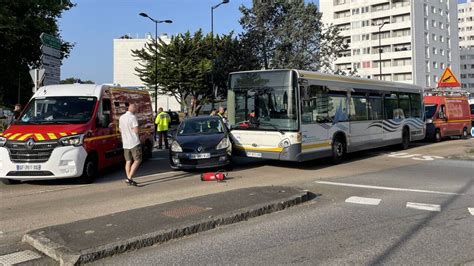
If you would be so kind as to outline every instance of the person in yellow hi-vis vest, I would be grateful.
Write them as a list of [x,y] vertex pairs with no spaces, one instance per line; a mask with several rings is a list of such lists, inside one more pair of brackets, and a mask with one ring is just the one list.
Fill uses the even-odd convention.
[[168,149],[168,140],[167,136],[170,122],[171,122],[171,119],[168,113],[164,112],[162,107],[161,106],[158,110],[158,114],[155,120],[155,124],[157,125],[157,132],[159,136],[159,142],[158,149],[162,149],[162,144],[164,140],[165,148],[166,149]]

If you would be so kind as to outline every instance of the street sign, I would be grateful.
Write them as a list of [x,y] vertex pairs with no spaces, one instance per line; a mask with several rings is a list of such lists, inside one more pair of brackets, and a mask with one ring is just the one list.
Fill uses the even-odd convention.
[[50,34],[44,33],[43,32],[40,36],[41,41],[43,45],[59,50],[61,49],[61,40],[58,38]]
[[461,86],[459,81],[450,69],[449,67],[447,68],[446,68],[443,74],[438,82],[438,87],[459,87]]
[[33,89],[33,93],[35,93],[38,88],[40,87],[43,82],[45,78],[45,69],[33,69],[29,71],[30,75],[32,78],[34,85]]
[[41,48],[42,54],[47,55],[60,59],[61,57],[61,55],[60,50],[49,47],[45,45],[42,45]]
[[45,54],[44,53],[41,57],[41,60],[42,64],[57,66],[60,66],[61,64],[61,60],[58,58],[53,57]]

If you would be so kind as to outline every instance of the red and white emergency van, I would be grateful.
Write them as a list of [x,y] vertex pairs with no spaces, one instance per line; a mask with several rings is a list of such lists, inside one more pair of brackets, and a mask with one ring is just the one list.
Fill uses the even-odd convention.
[[471,126],[472,126],[471,130],[471,134],[474,138],[474,98],[471,98],[469,101],[470,108],[471,120]]
[[67,178],[78,178],[83,183],[91,183],[101,170],[124,160],[118,122],[120,116],[126,112],[129,104],[136,103],[140,130],[140,138],[144,152],[144,157],[151,157],[154,139],[153,134],[154,129],[152,107],[149,93],[146,91],[109,85],[69,84],[71,85],[55,85],[42,87],[35,93],[17,121],[12,124],[9,128],[0,134],[0,180],[5,184],[16,183],[22,180],[37,180]]
[[441,141],[443,138],[453,136],[459,136],[466,138],[470,135],[471,127],[471,117],[469,105],[467,97],[462,95],[444,95],[436,95],[424,96],[424,100],[426,121],[426,137],[436,141]]

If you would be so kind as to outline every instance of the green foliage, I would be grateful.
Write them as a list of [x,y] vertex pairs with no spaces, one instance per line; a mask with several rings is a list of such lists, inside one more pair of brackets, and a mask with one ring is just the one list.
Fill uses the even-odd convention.
[[60,81],[60,84],[73,84],[77,83],[84,84],[95,84],[95,82],[90,80],[86,80],[84,81],[78,78],[72,77],[70,77]]
[[[41,49],[40,51],[41,42],[39,38],[42,32],[48,33],[57,36],[61,38],[56,20],[61,17],[62,12],[70,9],[75,5],[69,0],[0,0],[0,69],[0,101],[8,105],[14,105],[17,101],[18,88],[21,93],[20,102],[25,103],[31,97],[32,91],[32,82],[28,72],[30,67],[38,67],[40,63]],[[74,44],[62,40],[62,49],[61,54],[63,58],[67,58]]]
[[321,21],[321,14],[314,3],[306,3],[302,0],[293,0],[291,1],[253,1],[253,6],[249,8],[242,5],[239,10],[243,13],[240,22],[244,30],[242,37],[245,43],[249,43],[252,50],[258,59],[261,67],[267,68],[292,68],[317,71],[332,72],[332,63],[340,52],[348,48],[336,27],[323,25]]
[[[146,44],[144,49],[132,51],[134,56],[140,61],[140,67],[135,69],[141,80],[154,92],[156,76],[158,83],[158,94],[174,96],[183,108],[187,109],[189,115],[198,115],[203,105],[213,101],[212,76],[214,70],[214,82],[219,95],[223,95],[227,88],[228,72],[252,69],[256,63],[239,40],[233,37],[233,33],[215,37],[214,42],[214,57],[212,51],[212,40],[210,34],[204,36],[201,29],[193,34],[189,32],[173,36],[169,44],[159,40],[157,47],[153,39]],[[155,58],[158,58],[157,71],[155,71]],[[156,46],[158,51],[155,57]]]

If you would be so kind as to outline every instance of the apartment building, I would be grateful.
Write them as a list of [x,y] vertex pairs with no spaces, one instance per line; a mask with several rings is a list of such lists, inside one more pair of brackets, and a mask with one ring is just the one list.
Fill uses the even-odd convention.
[[[154,40],[150,35],[144,38],[134,38],[127,36],[113,40],[113,83],[123,86],[141,87],[146,89],[146,86],[137,75],[135,68],[140,67],[140,61],[133,57],[132,50],[136,50],[144,48],[146,43]],[[162,107],[166,110],[170,109],[174,111],[178,111],[182,108],[173,96],[158,95],[158,107]],[[166,35],[161,35],[160,37],[165,43],[169,43],[171,39]],[[153,109],[154,111],[154,100],[152,100]]]
[[[338,26],[349,45],[349,49],[343,52],[341,57],[336,60],[335,67],[342,70],[356,70],[360,77],[410,83],[426,87],[435,87],[439,78],[447,66],[459,77],[459,49],[457,17],[457,0],[320,0],[320,9],[323,14],[323,22]],[[380,64],[382,68],[382,75],[380,75]]]
[[463,88],[474,94],[474,0],[467,0],[467,3],[462,3],[458,5],[459,36],[460,54],[460,71],[461,75],[460,77]]

